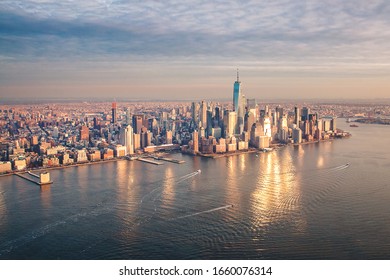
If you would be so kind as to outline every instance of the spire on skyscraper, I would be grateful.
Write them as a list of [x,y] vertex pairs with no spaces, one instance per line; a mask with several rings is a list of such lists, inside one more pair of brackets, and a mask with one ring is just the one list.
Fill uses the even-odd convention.
[[237,82],[239,82],[239,69],[237,67]]

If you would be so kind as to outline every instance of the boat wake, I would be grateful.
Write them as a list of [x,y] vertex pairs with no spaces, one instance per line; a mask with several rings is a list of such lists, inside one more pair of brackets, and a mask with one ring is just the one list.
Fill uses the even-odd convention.
[[334,171],[342,170],[348,168],[349,168],[350,164],[348,163],[335,167],[334,167],[329,170]]
[[171,220],[175,220],[187,218],[203,214],[223,210],[234,206],[232,205],[226,205],[224,206],[215,208],[204,211],[198,212],[195,213],[182,216],[173,219]]
[[181,177],[176,181],[176,183],[180,183],[193,177],[201,173],[201,170],[197,170],[199,171],[196,171]]

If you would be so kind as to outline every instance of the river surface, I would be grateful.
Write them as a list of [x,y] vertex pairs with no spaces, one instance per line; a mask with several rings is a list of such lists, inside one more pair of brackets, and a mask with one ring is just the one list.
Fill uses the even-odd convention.
[[351,138],[321,143],[286,147],[269,153],[251,154],[215,159],[209,159],[178,154],[169,155],[175,158],[185,160],[184,164],[165,163],[159,166],[137,161],[121,161],[55,170],[50,171],[54,183],[48,188],[43,189],[17,176],[0,177],[0,259],[362,259],[390,259],[390,126],[361,124],[355,128],[351,128],[340,118],[337,124],[354,134]]

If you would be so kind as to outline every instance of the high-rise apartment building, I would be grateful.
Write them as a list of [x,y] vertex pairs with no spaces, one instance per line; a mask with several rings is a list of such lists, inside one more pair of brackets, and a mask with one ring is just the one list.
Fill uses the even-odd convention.
[[207,127],[207,103],[204,101],[202,101],[200,111],[201,109],[200,114],[200,120],[202,127],[206,129]]

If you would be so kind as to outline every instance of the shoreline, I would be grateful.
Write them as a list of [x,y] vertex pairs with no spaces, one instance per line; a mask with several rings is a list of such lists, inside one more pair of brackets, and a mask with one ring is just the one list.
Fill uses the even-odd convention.
[[78,167],[87,165],[91,165],[104,163],[113,162],[124,160],[128,160],[125,158],[112,158],[114,159],[102,160],[98,161],[86,162],[72,164],[56,166],[49,167],[35,168],[29,168],[22,170],[9,172],[11,173],[0,174],[0,177],[22,174],[28,172],[26,171],[31,171],[42,172],[52,170],[63,169],[73,167]]
[[[258,151],[259,150],[242,150],[244,151],[239,151],[226,153],[218,154],[200,154],[200,153],[193,156],[199,156],[199,157],[215,159],[220,158],[234,156],[245,154],[254,153]],[[190,153],[189,155],[191,155]]]
[[[215,159],[241,155],[243,154],[260,153],[266,153],[271,152],[278,149],[290,146],[296,146],[327,142],[330,142],[334,140],[339,139],[349,138],[351,136],[347,136],[349,137],[336,138],[298,143],[298,144],[291,143],[285,144],[271,144],[270,147],[274,150],[270,151],[264,151],[254,148],[247,150],[218,154],[212,153],[214,154],[203,154],[199,153],[197,154],[193,154],[189,152],[180,152],[183,154],[194,156],[198,156],[204,158]],[[45,171],[63,169],[73,167],[77,167],[89,165],[99,164],[111,162],[115,162],[125,160],[129,160],[124,157],[122,158],[114,158],[106,160],[93,161],[56,166],[49,167],[35,168],[28,168],[23,170],[17,171],[13,171],[8,173],[0,174],[0,178],[2,177],[14,175],[22,174],[28,171],[32,171],[43,172]]]

